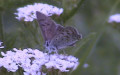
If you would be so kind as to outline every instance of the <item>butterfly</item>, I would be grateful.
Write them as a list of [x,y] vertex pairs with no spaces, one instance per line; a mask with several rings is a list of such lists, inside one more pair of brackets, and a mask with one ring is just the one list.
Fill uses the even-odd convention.
[[78,40],[82,39],[82,35],[78,33],[78,32],[75,28],[68,26],[69,27],[64,27],[61,25],[54,22],[54,20],[53,20],[48,16],[46,16],[46,15],[42,13],[37,11],[36,13],[37,21],[41,29],[42,35],[45,41],[45,49],[46,47],[49,52],[56,51],[56,52],[61,49],[66,48],[70,46],[76,45],[75,44]]

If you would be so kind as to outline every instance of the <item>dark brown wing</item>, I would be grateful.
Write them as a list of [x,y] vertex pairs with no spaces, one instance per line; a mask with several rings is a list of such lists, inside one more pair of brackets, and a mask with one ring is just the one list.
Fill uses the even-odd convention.
[[58,24],[57,23],[56,35],[58,35],[63,32],[64,32],[64,28],[65,29],[62,25]]
[[38,23],[41,29],[43,37],[45,41],[49,41],[50,42],[53,37],[54,37],[56,33],[57,25],[51,18],[37,11],[36,14]]

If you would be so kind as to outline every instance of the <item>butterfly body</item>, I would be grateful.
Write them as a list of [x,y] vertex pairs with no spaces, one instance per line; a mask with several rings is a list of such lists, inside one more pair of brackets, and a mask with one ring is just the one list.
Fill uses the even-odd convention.
[[45,46],[49,51],[49,52],[62,49],[67,47],[69,46],[73,46],[76,42],[82,38],[82,37],[77,31],[75,28],[68,26],[69,27],[64,27],[61,25],[57,24],[49,17],[39,12],[36,12],[37,18],[37,20],[39,24],[42,31],[43,36],[45,40]]

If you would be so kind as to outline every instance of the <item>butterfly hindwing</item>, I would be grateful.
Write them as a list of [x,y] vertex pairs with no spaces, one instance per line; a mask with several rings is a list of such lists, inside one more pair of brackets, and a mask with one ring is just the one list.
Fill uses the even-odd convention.
[[[57,47],[55,48],[60,49],[65,48],[69,46],[73,46],[79,39],[81,39],[82,36],[78,34],[77,30],[75,28],[71,27],[64,27],[61,32],[60,31],[57,35],[53,36],[55,37],[51,40],[50,47]],[[58,28],[58,30],[59,30],[59,29]]]

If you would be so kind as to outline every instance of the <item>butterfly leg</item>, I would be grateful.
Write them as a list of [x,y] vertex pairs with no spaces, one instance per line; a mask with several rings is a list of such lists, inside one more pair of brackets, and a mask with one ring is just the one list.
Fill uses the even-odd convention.
[[45,48],[44,52],[47,53],[49,51]]
[[58,54],[58,50],[57,47],[52,46],[50,49],[51,54],[52,52]]
[[55,51],[56,54],[58,54],[57,48]]

